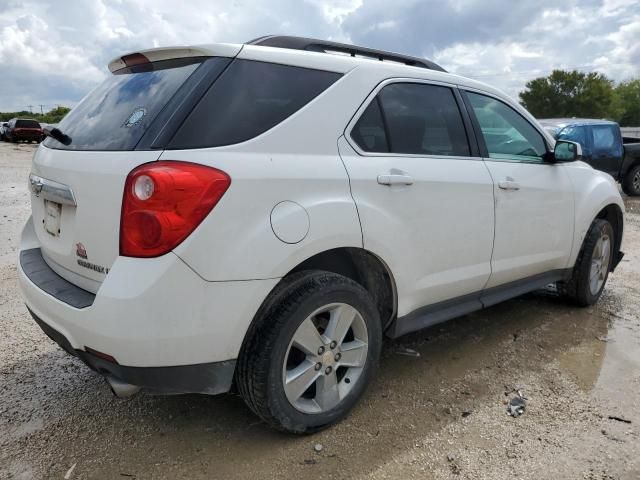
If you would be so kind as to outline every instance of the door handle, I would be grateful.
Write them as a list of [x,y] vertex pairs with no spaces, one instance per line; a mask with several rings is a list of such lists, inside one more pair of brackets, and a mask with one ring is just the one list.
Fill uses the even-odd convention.
[[385,174],[377,176],[377,182],[382,185],[413,185],[413,179],[410,175],[404,174]]
[[498,187],[503,190],[516,191],[520,189],[520,185],[516,182],[512,180],[504,180],[506,181],[501,181],[498,183]]

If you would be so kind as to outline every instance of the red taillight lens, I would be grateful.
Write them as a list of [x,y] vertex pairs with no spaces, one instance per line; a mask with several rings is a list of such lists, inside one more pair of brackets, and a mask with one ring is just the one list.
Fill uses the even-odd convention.
[[166,254],[182,242],[201,222],[210,212],[227,190],[231,182],[230,177],[224,172],[211,167],[184,162],[172,161],[159,161],[140,166],[130,172],[125,183],[121,219],[120,244],[120,255],[135,257],[154,257]]

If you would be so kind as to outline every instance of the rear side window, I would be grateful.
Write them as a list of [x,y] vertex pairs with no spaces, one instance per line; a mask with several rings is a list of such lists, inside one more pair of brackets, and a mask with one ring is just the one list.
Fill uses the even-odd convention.
[[385,128],[378,97],[369,104],[369,105],[363,113],[351,133],[353,140],[359,145],[362,150],[369,152],[389,152],[389,150]]
[[17,120],[15,123],[15,128],[40,128],[40,124],[37,121],[33,120]]
[[249,140],[272,128],[299,110],[340,78],[340,74],[326,71],[247,60],[235,60],[211,87],[179,129],[169,144],[171,149],[213,147],[233,144]]
[[65,145],[52,138],[46,138],[45,145],[52,148],[74,150],[133,150],[158,114],[186,80],[201,64],[202,58],[163,61],[131,68],[121,73],[109,77],[78,104],[57,126],[63,133],[71,137],[71,144]]
[[[470,156],[470,150],[462,118],[453,93],[450,88],[433,85],[408,83],[394,83],[383,88],[358,121],[352,132],[352,137],[364,151],[390,152],[400,154],[432,155],[439,156]],[[378,101],[382,110],[380,117],[375,111],[375,105]],[[386,134],[383,138],[379,132],[382,128]]]

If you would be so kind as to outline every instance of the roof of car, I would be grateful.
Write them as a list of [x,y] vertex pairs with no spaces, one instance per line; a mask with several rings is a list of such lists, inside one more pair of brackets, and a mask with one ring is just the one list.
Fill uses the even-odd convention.
[[575,118],[553,118],[549,119],[540,119],[538,120],[543,126],[556,127],[577,126],[592,125],[616,124],[616,122],[604,119],[597,119]]
[[[126,67],[131,59],[137,61],[140,57],[150,62],[174,58],[201,56],[202,57],[234,57],[239,59],[269,62],[329,71],[345,74],[356,68],[365,68],[378,78],[399,78],[425,80],[450,84],[492,95],[505,101],[532,120],[535,120],[519,103],[498,89],[477,80],[447,72],[438,65],[428,60],[395,53],[299,37],[277,37],[269,36],[260,38],[244,44],[234,44],[222,43],[192,46],[178,46],[157,48],[132,52],[112,60],[109,64],[109,69],[114,72]],[[279,46],[265,45],[275,41]],[[303,48],[307,44],[311,45],[309,49]]]

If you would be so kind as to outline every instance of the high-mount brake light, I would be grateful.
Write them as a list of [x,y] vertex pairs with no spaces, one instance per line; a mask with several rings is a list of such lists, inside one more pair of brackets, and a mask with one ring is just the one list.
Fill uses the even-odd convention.
[[208,166],[178,161],[159,161],[140,166],[129,173],[125,185],[121,217],[120,244],[120,255],[134,257],[156,257],[167,253],[177,246],[196,228],[215,206],[230,186],[231,179],[225,172]]
[[132,67],[134,66],[147,64],[151,63],[148,58],[144,55],[140,53],[134,53],[120,57],[127,67]]

